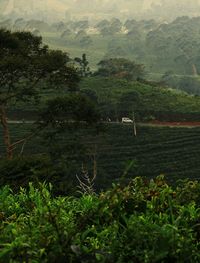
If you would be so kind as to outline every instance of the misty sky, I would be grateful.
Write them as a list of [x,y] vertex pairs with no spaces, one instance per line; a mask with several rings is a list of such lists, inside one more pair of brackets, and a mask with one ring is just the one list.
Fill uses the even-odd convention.
[[88,18],[92,19],[94,18],[98,19],[110,17],[131,18],[142,18],[168,19],[172,19],[178,16],[186,15],[193,16],[200,16],[200,0],[0,0],[0,14],[6,16],[14,17],[35,18],[50,20],[61,20],[66,18],[66,15],[71,17],[72,19],[81,18]]

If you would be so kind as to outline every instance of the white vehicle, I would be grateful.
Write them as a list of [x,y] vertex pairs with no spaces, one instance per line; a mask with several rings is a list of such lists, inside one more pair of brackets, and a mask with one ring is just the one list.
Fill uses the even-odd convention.
[[131,118],[123,117],[122,119],[122,123],[133,123],[133,120],[129,119]]

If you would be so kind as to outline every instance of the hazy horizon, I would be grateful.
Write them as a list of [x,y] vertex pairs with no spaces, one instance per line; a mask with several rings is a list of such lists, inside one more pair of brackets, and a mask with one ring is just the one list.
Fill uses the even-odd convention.
[[123,19],[133,18],[138,19],[144,19],[171,20],[178,16],[200,16],[200,0],[183,0],[179,1],[165,0],[70,0],[27,0],[4,0],[0,0],[0,12],[1,18],[13,18],[13,19],[21,17],[27,19],[36,19],[45,20],[50,22],[69,19],[82,19],[84,18],[97,20],[106,18],[117,17]]

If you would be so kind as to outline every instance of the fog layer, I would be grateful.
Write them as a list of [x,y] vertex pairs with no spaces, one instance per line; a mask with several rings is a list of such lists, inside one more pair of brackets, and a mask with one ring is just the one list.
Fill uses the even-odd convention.
[[98,19],[114,17],[118,17],[124,19],[133,17],[137,19],[150,19],[152,18],[162,20],[169,20],[173,19],[177,16],[189,15],[190,16],[196,16],[200,15],[200,5],[199,0],[149,0],[27,0],[0,0],[0,13],[1,17],[17,18],[22,17],[27,19],[30,18],[35,18],[50,21],[69,19],[77,19],[81,18]]

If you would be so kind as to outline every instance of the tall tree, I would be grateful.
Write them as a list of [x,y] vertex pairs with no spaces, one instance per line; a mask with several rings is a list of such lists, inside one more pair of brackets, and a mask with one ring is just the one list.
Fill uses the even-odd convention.
[[10,136],[10,132],[7,119],[7,111],[12,104],[21,101],[26,101],[38,98],[39,87],[42,81],[47,81],[52,87],[59,86],[73,88],[75,89],[79,80],[79,76],[76,70],[69,64],[70,60],[66,53],[59,51],[55,51],[49,50],[48,46],[42,44],[42,37],[37,37],[28,32],[17,32],[11,33],[10,31],[0,30],[0,119],[3,130],[3,137],[6,148],[7,156],[10,160],[13,156],[13,150],[17,143],[18,142],[13,143]]
[[82,53],[82,58],[77,57],[74,59],[77,64],[78,62],[78,70],[80,74],[82,77],[86,77],[91,75],[91,73],[89,65],[89,60],[88,62],[85,52],[83,55]]
[[97,72],[95,74],[100,76],[109,77],[123,78],[129,80],[136,80],[144,77],[144,66],[140,64],[136,64],[136,63],[127,59],[121,58],[110,58],[112,59],[103,60],[98,63],[99,68]]
[[77,124],[83,125],[84,124],[96,124],[100,119],[100,115],[96,104],[84,94],[72,93],[61,97],[57,97],[48,101],[45,108],[41,113],[41,125],[46,127],[49,126],[54,127],[52,128],[60,130],[65,130],[67,127],[72,127],[74,123],[77,127]]

